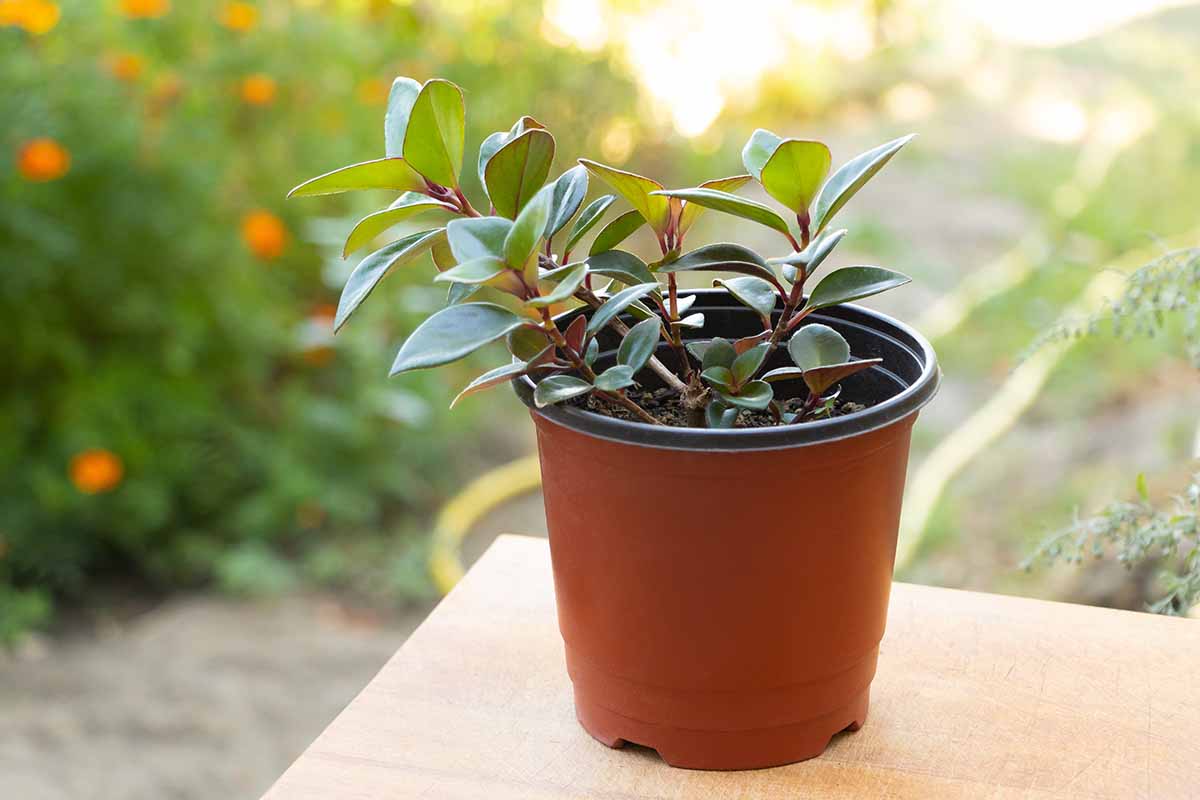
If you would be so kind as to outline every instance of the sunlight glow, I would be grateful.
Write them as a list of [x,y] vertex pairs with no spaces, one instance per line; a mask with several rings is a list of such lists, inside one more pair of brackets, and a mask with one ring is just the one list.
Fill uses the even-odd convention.
[[1090,0],[1086,2],[1047,2],[1043,0],[962,0],[960,10],[980,24],[995,38],[1014,43],[1047,47],[1068,44],[1096,35],[1142,16],[1164,9],[1187,4],[1187,0]]

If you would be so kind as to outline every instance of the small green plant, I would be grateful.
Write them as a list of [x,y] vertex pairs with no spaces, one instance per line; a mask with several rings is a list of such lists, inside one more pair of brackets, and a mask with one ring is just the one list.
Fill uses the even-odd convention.
[[[425,320],[403,344],[392,366],[392,375],[449,363],[503,338],[513,359],[470,382],[459,398],[526,375],[536,382],[534,401],[539,408],[591,394],[647,423],[661,424],[629,394],[646,367],[675,394],[692,426],[733,427],[741,410],[767,411],[774,424],[798,423],[832,412],[839,382],[879,361],[854,358],[844,337],[826,325],[802,323],[814,311],[873,295],[908,282],[908,277],[879,267],[852,266],[829,273],[805,295],[805,286],[847,232],[828,228],[837,211],[912,138],[897,139],[860,155],[830,174],[831,154],[825,144],[756,131],[742,151],[746,174],[709,181],[693,188],[669,190],[655,180],[585,159],[547,184],[555,153],[555,138],[531,116],[483,140],[476,164],[489,209],[484,216],[461,190],[460,173],[464,152],[465,106],[461,88],[443,79],[419,82],[401,76],[392,85],[385,121],[385,157],[332,171],[296,186],[291,196],[320,195],[359,189],[383,189],[401,192],[394,204],[359,221],[348,237],[345,255],[365,246],[394,225],[418,214],[441,214],[448,222],[398,239],[367,255],[348,278],[333,325],[338,330],[386,275],[429,251],[439,272],[434,281],[449,284],[448,305]],[[737,277],[714,282],[762,318],[762,331],[735,341],[684,342],[683,331],[703,327],[703,313],[687,314],[694,297],[679,293],[677,274],[701,271],[736,273]],[[737,243],[719,243],[683,250],[688,232],[705,208],[730,214],[770,227],[786,241],[786,253],[769,259]],[[649,262],[617,247],[644,225],[654,233],[660,252]],[[785,411],[775,397],[774,383],[800,380],[808,394],[798,410]],[[621,339],[615,364],[597,372],[598,333],[607,326]],[[754,180],[787,210],[790,220],[768,206],[733,193]],[[583,258],[573,258],[582,241],[601,221],[618,196],[631,206],[598,229]],[[578,303],[592,310],[560,331],[551,309]],[[591,175],[615,190],[584,206]],[[784,345],[795,366],[767,369],[769,356]],[[661,341],[673,355],[674,370],[656,358]],[[486,289],[488,301],[472,299]]]

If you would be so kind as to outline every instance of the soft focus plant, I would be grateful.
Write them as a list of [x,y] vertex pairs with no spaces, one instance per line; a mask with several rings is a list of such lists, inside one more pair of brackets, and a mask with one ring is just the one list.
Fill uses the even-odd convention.
[[[748,173],[709,181],[693,188],[669,190],[655,180],[586,159],[547,183],[555,153],[555,137],[529,115],[483,140],[476,164],[487,201],[485,215],[465,196],[460,179],[464,153],[465,107],[462,89],[445,79],[418,82],[401,76],[392,85],[385,120],[385,156],[337,169],[298,185],[290,196],[312,196],[362,189],[385,189],[401,193],[387,208],[364,217],[349,234],[344,254],[360,249],[396,224],[422,213],[441,216],[445,223],[401,237],[367,255],[349,276],[333,324],[339,329],[386,276],[429,251],[439,272],[434,281],[449,284],[448,305],[430,316],[404,343],[392,366],[392,375],[450,363],[503,338],[513,359],[470,382],[459,398],[528,374],[536,384],[534,399],[539,408],[591,394],[649,424],[661,424],[627,392],[647,366],[675,393],[692,425],[725,428],[735,425],[739,410],[768,411],[776,424],[798,423],[830,413],[840,381],[880,361],[854,358],[845,339],[829,326],[803,323],[812,312],[879,293],[907,282],[908,277],[880,267],[852,266],[829,273],[805,294],[806,285],[847,232],[828,228],[834,216],[912,137],[902,137],[860,155],[830,174],[831,154],[825,144],[756,131],[741,153]],[[687,314],[693,296],[680,296],[676,275],[682,272],[738,273],[737,277],[714,281],[762,318],[762,332],[734,341],[684,342],[683,331],[703,327],[703,314]],[[706,208],[765,224],[785,239],[787,251],[769,259],[737,243],[717,243],[684,250],[689,229]],[[649,226],[659,245],[658,257],[650,262],[617,247],[642,226]],[[802,381],[807,395],[799,411],[785,412],[775,397],[775,382]],[[598,333],[608,326],[621,338],[615,365],[597,371]],[[584,258],[571,260],[582,238],[598,224],[619,195],[630,207],[598,230]],[[787,214],[733,193],[753,181],[787,209]],[[560,331],[551,310],[575,303],[591,309]],[[772,352],[784,345],[795,366],[764,370]],[[591,175],[614,190],[584,207]],[[673,371],[655,356],[661,340],[676,354]],[[485,289],[489,300],[472,299]]]

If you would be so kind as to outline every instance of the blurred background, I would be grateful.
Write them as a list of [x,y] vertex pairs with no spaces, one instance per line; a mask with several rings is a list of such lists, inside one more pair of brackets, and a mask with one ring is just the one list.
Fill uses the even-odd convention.
[[[918,421],[898,566],[901,580],[1139,609],[1162,593],[1155,562],[1126,569],[1112,561],[1027,572],[1018,565],[1048,533],[1112,500],[1133,496],[1139,472],[1152,499],[1182,490],[1195,466],[1200,385],[1183,337],[1085,337],[1027,352],[1041,331],[1100,307],[1121,289],[1121,274],[1174,248],[1200,245],[1200,7],[1168,2],[907,1],[487,0],[0,0],[0,348],[0,784],[10,798],[256,798],[391,654],[439,596],[428,567],[436,511],[477,475],[533,452],[527,412],[506,390],[473,396],[449,413],[448,401],[496,355],[390,381],[386,377],[397,344],[443,297],[424,261],[395,274],[336,341],[329,326],[348,264],[338,250],[354,220],[391,198],[344,196],[284,202],[288,189],[310,175],[382,155],[382,117],[392,77],[449,77],[467,90],[469,165],[484,136],[532,113],[558,138],[557,174],[585,155],[683,186],[741,171],[739,149],[755,127],[830,142],[836,163],[906,131],[920,135],[842,214],[849,235],[837,263],[879,263],[911,274],[915,282],[874,302],[933,338],[946,376],[941,394]],[[545,535],[537,492],[491,508],[465,536],[467,564],[500,530]],[[773,244],[755,225],[707,213],[691,238]]]

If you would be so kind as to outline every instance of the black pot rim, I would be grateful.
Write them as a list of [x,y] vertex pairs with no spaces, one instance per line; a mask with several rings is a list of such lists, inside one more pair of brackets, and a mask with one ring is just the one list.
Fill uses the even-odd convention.
[[[934,397],[940,384],[940,371],[932,344],[914,329],[883,313],[855,304],[848,303],[821,310],[811,316],[815,320],[830,316],[869,328],[878,335],[892,338],[919,357],[923,366],[919,377],[896,395],[863,410],[835,418],[794,425],[753,428],[720,429],[677,427],[616,419],[573,406],[555,405],[537,409],[533,401],[534,383],[525,375],[512,381],[516,394],[533,412],[557,424],[592,436],[633,445],[694,451],[740,451],[778,449],[820,444],[861,435],[893,424],[916,413]],[[728,295],[724,289],[698,289],[679,293],[713,297]],[[557,319],[580,313],[575,309]]]

